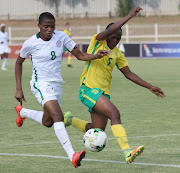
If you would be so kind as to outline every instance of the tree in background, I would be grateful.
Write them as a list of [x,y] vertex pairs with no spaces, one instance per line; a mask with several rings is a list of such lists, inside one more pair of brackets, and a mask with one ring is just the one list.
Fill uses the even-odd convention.
[[118,7],[117,12],[118,16],[122,17],[127,16],[132,8],[132,0],[118,0]]
[[36,1],[41,1],[48,5],[48,6],[53,7],[54,5],[54,7],[55,11],[54,9],[55,15],[57,18],[59,14],[59,6],[61,2],[61,0],[38,0]]

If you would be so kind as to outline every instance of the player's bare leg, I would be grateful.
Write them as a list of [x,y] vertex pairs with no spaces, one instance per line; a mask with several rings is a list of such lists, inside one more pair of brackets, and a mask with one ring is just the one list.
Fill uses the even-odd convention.
[[104,115],[93,112],[89,113],[91,114],[91,117],[92,123],[88,123],[86,126],[86,131],[92,128],[99,128],[103,130],[104,132],[108,121],[108,117],[104,116]]
[[102,114],[109,118],[111,121],[111,128],[114,135],[121,148],[124,153],[126,162],[129,163],[133,162],[135,158],[143,152],[144,148],[144,146],[140,146],[135,148],[136,149],[131,149],[128,143],[127,136],[124,128],[121,123],[120,114],[120,113],[116,107],[112,104],[112,102],[103,95],[101,95],[98,99],[93,109],[97,112]]
[[106,116],[104,117],[108,117],[111,121],[111,125],[121,124],[120,116],[120,112],[119,111],[115,106],[107,97],[102,94],[98,99],[94,107],[93,106],[93,110],[100,114]]
[[[92,123],[88,123],[87,121],[81,120],[75,117],[69,112],[65,114],[65,123],[69,122],[68,125],[72,125],[76,128],[83,132],[85,132],[89,129],[94,127],[99,128],[103,130],[105,130],[106,125],[108,117],[111,121],[111,125],[112,131],[118,142],[121,148],[124,153],[126,162],[129,163],[130,163],[134,160],[136,156],[142,153],[144,149],[144,146],[136,147],[135,149],[131,149],[128,143],[127,136],[124,128],[121,123],[120,114],[120,113],[113,103],[107,98],[103,95],[101,95],[98,99],[93,109],[93,110],[98,113],[91,113]],[[97,118],[96,116],[97,114]]]
[[75,168],[76,168],[81,165],[81,161],[85,156],[85,151],[83,150],[79,153],[74,152],[72,145],[70,141],[69,136],[65,128],[64,121],[64,117],[60,107],[59,108],[59,104],[57,100],[52,100],[45,103],[44,108],[45,109],[47,114],[45,114],[43,115],[48,117],[43,117],[43,123],[47,125],[51,125],[51,120],[49,116],[50,115],[54,123],[54,130],[56,135],[63,147],[72,163]]

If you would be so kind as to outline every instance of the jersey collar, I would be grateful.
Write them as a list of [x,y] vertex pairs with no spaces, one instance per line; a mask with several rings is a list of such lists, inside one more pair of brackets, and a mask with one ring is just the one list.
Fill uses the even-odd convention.
[[[37,39],[41,38],[40,37],[40,33],[39,31],[36,35]],[[55,32],[52,33],[55,34]]]
[[41,38],[40,37],[39,33],[40,35],[40,33],[39,31],[36,35],[37,39]]

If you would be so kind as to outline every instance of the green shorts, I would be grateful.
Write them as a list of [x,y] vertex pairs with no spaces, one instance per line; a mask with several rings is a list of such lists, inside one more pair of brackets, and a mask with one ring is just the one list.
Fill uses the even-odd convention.
[[[87,87],[86,85],[81,85],[79,92],[79,98],[83,104],[87,106],[88,107],[89,107],[88,111],[91,112],[96,112],[92,110],[101,94],[105,93],[98,88],[92,88],[92,89]],[[110,100],[110,96],[105,94],[104,95]]]

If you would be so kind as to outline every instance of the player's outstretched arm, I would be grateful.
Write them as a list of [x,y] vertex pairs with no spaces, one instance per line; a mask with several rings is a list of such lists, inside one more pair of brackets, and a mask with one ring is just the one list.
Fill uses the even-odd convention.
[[165,98],[165,95],[163,91],[159,88],[155,86],[152,86],[149,90],[153,93],[159,97],[163,98],[164,96]]
[[117,31],[129,20],[142,10],[142,8],[138,6],[139,7],[136,7],[131,11],[129,15],[125,17],[121,20],[113,24],[108,28],[104,31],[98,34],[96,38],[98,40],[104,40]]
[[96,53],[98,54],[89,54],[81,52],[76,46],[71,52],[78,60],[91,61],[89,60],[99,59],[109,54],[108,53],[106,50],[100,50]]
[[163,98],[164,96],[165,98],[165,95],[163,91],[159,88],[155,86],[153,86],[147,82],[143,80],[138,76],[134,73],[130,71],[129,67],[127,66],[119,70],[124,74],[124,75],[126,78],[139,85],[148,89],[153,93],[159,97]]
[[15,97],[20,104],[22,105],[22,101],[26,101],[25,102],[27,101],[25,100],[22,88],[21,80],[22,76],[22,63],[23,63],[25,59],[20,57],[18,57],[17,61],[16,59],[15,70],[16,86],[16,90]]

